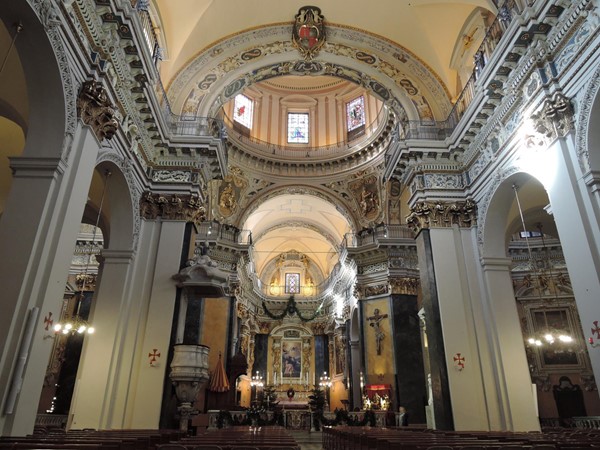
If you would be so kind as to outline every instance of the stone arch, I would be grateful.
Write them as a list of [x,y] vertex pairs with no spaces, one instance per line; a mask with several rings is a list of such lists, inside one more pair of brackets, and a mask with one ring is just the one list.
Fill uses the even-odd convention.
[[[322,74],[334,76],[352,81],[364,87],[383,100],[401,116],[407,115],[409,119],[445,120],[452,107],[449,92],[436,74],[422,61],[408,50],[397,44],[365,31],[334,25],[328,26],[328,41],[314,61],[309,62],[303,61],[296,49],[291,45],[289,27],[280,24],[263,27],[259,30],[249,30],[218,42],[197,55],[187,66],[180,71],[169,87],[169,94],[174,110],[201,116],[213,114],[237,93],[257,81],[287,74]],[[422,116],[425,109],[431,117]],[[198,106],[186,107],[190,103]]]
[[511,232],[522,227],[514,192],[513,186],[516,186],[518,191],[524,188],[526,190],[518,193],[522,209],[526,215],[536,209],[539,210],[548,205],[549,200],[544,187],[541,182],[531,175],[524,172],[515,171],[503,178],[489,191],[490,197],[479,221],[485,237],[481,243],[482,257],[507,257],[507,243]]
[[360,228],[358,219],[352,214],[351,209],[338,198],[336,198],[326,191],[312,186],[304,185],[306,186],[283,186],[258,196],[252,200],[252,202],[244,207],[244,212],[237,221],[239,226],[243,226],[246,222],[249,216],[259,208],[266,201],[283,194],[297,194],[314,196],[326,201],[334,205],[338,212],[345,217],[351,228],[355,231]]
[[[101,221],[105,242],[105,248],[113,250],[129,250],[133,248],[134,238],[134,215],[132,205],[132,197],[124,174],[119,167],[107,160],[97,165],[92,178],[92,182],[90,187],[89,200],[93,205],[93,209],[98,210],[101,201],[102,193],[105,187],[105,196],[103,204]],[[107,178],[107,173],[111,174]]]
[[60,24],[52,2],[28,0],[28,2],[12,2],[0,11],[0,17],[8,29],[15,33],[14,24],[22,23],[23,29],[15,40],[15,48],[25,77],[28,108],[26,145],[23,152],[23,156],[36,157],[58,157],[67,158],[71,143],[64,134],[73,135],[76,127],[75,89],[67,58],[58,29]]
[[133,173],[133,169],[130,161],[123,158],[112,152],[102,152],[97,159],[97,166],[106,165],[106,167],[114,166],[122,178],[119,179],[126,184],[120,182],[120,188],[122,193],[127,193],[125,197],[129,202],[130,215],[133,225],[132,234],[131,249],[136,250],[138,243],[141,224],[141,218],[139,212],[139,208],[141,193],[136,184]]
[[600,68],[598,68],[593,75],[583,98],[579,105],[579,115],[577,125],[577,154],[581,170],[584,174],[590,170],[600,170],[600,152],[590,152],[590,149],[600,148],[600,121]]

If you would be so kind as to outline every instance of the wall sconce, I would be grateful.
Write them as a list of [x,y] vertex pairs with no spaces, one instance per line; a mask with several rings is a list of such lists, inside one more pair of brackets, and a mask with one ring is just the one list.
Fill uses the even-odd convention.
[[455,366],[455,369],[456,367],[458,371],[462,371],[465,367],[465,359],[462,355],[461,357],[461,353],[456,353],[456,354],[453,358]]
[[588,341],[591,347],[594,348],[600,346],[600,330],[599,321],[595,320],[597,321],[592,321],[594,326],[591,330],[592,336],[589,337]]

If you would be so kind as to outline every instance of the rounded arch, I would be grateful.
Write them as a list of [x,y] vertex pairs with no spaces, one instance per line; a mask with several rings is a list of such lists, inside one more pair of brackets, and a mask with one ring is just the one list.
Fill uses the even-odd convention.
[[507,243],[512,233],[522,230],[522,224],[515,193],[516,188],[521,209],[527,218],[526,224],[534,221],[543,223],[550,230],[555,230],[554,221],[544,209],[549,203],[548,195],[542,183],[531,175],[524,172],[515,172],[502,180],[491,192],[491,197],[485,211],[485,215],[481,220],[484,238],[482,245],[482,252],[484,257],[507,257]]
[[269,334],[271,336],[277,336],[282,334],[286,330],[291,330],[289,329],[298,330],[302,335],[309,336],[313,336],[313,331],[308,327],[302,324],[294,323],[286,323],[274,327]]
[[175,78],[168,88],[174,111],[203,116],[213,114],[237,93],[255,82],[286,74],[314,74],[335,76],[352,81],[370,90],[402,116],[407,115],[409,119],[444,120],[452,108],[448,90],[431,68],[402,46],[362,30],[336,25],[328,26],[328,42],[314,61],[303,61],[297,50],[291,44],[288,26],[278,24],[263,27],[260,31],[248,30],[213,44],[195,57]]
[[[120,202],[125,209],[125,202],[130,206],[130,212],[127,216],[131,219],[132,225],[131,237],[132,235],[131,247],[122,247],[136,250],[138,243],[141,224],[141,218],[139,212],[140,197],[141,195],[134,178],[132,165],[130,161],[123,158],[112,152],[103,152],[98,155],[96,163],[98,167],[106,167],[112,172],[112,168],[116,168],[116,171],[119,175],[119,188],[124,197]],[[126,233],[129,233],[129,218],[126,222],[128,228]]]
[[242,219],[242,228],[252,233],[256,271],[264,282],[270,280],[274,273],[278,273],[283,260],[290,254],[307,259],[303,267],[313,266],[318,269],[320,277],[327,278],[339,260],[341,243],[346,235],[352,231],[352,224],[337,203],[328,196],[315,189],[303,186],[287,186],[275,190],[259,197],[247,208]]
[[100,226],[104,235],[105,242],[104,248],[112,250],[128,250],[133,248],[134,238],[134,220],[132,210],[132,201],[130,191],[126,180],[120,169],[115,165],[109,162],[101,162],[95,169],[90,187],[88,204],[86,208],[93,211],[101,211]]
[[[63,151],[67,148],[65,133],[74,134],[76,113],[75,106],[75,94],[72,79],[67,60],[57,28],[59,24],[52,2],[11,2],[0,9],[0,17],[14,42],[14,57],[18,59],[25,81],[27,101],[27,136],[23,155],[31,157],[64,157]],[[17,30],[14,24],[21,24],[22,30],[15,39]],[[0,83],[10,88],[10,83]]]
[[600,170],[600,151],[590,151],[590,149],[596,149],[600,148],[600,127],[597,126],[600,124],[600,67],[595,72],[589,84],[585,95],[580,105],[580,109],[577,133],[577,151],[582,172],[585,173],[590,170]]
[[249,204],[245,206],[243,214],[239,218],[237,222],[240,227],[245,228],[244,226],[247,222],[249,217],[254,213],[266,202],[276,197],[284,195],[303,195],[315,197],[333,205],[339,214],[345,218],[350,227],[353,232],[359,229],[359,221],[352,213],[350,208],[338,198],[333,197],[330,192],[306,185],[302,186],[297,185],[292,188],[289,186],[283,186],[260,195],[256,196]]

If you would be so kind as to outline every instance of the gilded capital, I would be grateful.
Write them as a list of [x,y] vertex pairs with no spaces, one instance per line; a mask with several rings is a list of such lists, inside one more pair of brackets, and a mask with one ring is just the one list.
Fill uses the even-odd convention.
[[90,126],[97,138],[101,141],[105,139],[112,139],[117,129],[118,125],[116,109],[111,103],[104,88],[101,83],[94,80],[88,80],[83,83],[77,100],[77,111],[78,115],[85,124]]
[[206,220],[206,211],[197,196],[191,195],[165,194],[145,192],[140,201],[140,216],[149,220],[154,220],[160,217],[166,220],[178,220],[197,223]]
[[394,278],[390,279],[391,294],[417,295],[420,284],[420,280],[417,278],[404,277],[402,278]]
[[411,209],[411,213],[406,217],[406,222],[417,234],[421,229],[434,228],[441,228],[450,227],[455,224],[461,227],[468,228],[476,225],[477,216],[477,207],[473,200],[469,199],[463,202],[445,202],[440,200],[433,202],[426,201],[416,203]]

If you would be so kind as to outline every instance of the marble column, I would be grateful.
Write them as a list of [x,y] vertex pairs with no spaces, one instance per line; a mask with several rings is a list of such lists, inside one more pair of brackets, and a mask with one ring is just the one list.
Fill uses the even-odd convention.
[[487,266],[481,267],[475,226],[476,206],[471,200],[463,202],[422,202],[414,207],[408,221],[421,231],[417,239],[428,342],[429,364],[431,371],[434,416],[437,428],[453,428],[457,430],[539,430],[533,394],[508,266],[502,278],[490,259]]

